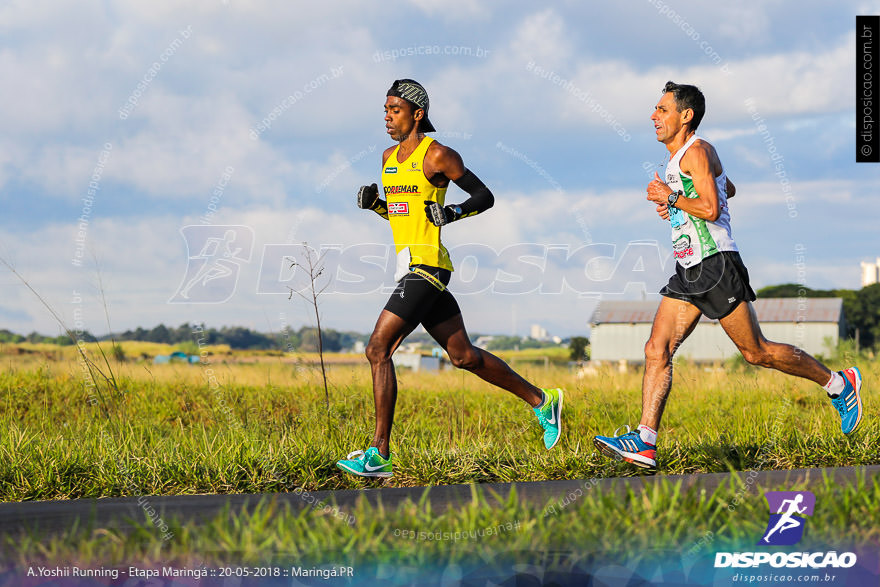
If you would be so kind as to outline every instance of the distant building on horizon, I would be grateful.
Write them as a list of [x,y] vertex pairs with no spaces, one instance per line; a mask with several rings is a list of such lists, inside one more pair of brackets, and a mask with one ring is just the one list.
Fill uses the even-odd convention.
[[861,262],[862,277],[861,280],[861,286],[864,287],[880,282],[880,257],[878,257],[875,263],[867,262]]
[[474,345],[481,348],[485,348],[490,342],[496,338],[494,335],[481,335],[474,341]]
[[548,334],[547,330],[538,324],[532,324],[530,328],[530,338],[541,341],[548,339]]
[[[753,303],[763,334],[770,340],[791,344],[813,355],[831,355],[840,340],[845,337],[846,325],[841,298],[762,298]],[[591,361],[619,361],[642,362],[644,358],[644,346],[649,337],[654,317],[660,301],[626,301],[604,300],[599,303],[590,320],[591,332]],[[703,316],[692,333],[679,348],[677,356],[703,362],[719,361],[737,355],[739,351],[723,330],[718,321]]]

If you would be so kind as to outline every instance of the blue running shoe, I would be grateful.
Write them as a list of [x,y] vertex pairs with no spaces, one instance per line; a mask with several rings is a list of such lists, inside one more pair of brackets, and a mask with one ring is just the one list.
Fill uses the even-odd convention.
[[562,429],[562,411],[564,394],[562,389],[557,388],[555,389],[542,389],[547,399],[546,403],[540,408],[533,408],[540,424],[544,430],[544,443],[547,450],[552,449],[561,437]]
[[862,414],[862,403],[860,395],[860,391],[862,380],[858,367],[852,367],[838,373],[844,378],[845,384],[844,390],[835,398],[831,398],[832,405],[836,408],[840,415],[842,421],[841,426],[842,432],[847,435],[853,432],[858,426],[861,420]]
[[387,459],[383,458],[375,447],[370,447],[365,451],[355,451],[349,454],[346,459],[337,462],[337,467],[345,471],[359,476],[368,477],[392,477],[392,454]]
[[617,436],[618,429],[613,437],[594,436],[594,444],[599,451],[610,458],[624,461],[643,468],[651,469],[656,468],[656,446],[646,443],[642,440],[638,430],[631,431],[629,426],[625,426],[627,433]]

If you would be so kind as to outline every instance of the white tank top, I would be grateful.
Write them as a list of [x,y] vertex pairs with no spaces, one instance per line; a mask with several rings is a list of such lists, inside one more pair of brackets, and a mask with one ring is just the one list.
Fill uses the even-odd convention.
[[[722,251],[738,251],[737,246],[732,237],[726,190],[727,181],[726,174],[723,170],[715,179],[719,200],[720,213],[718,219],[714,222],[694,217],[677,208],[670,208],[670,221],[672,228],[673,256],[680,265],[686,268],[698,264],[705,258]],[[695,134],[671,157],[666,169],[666,182],[674,191],[681,190],[686,198],[696,198],[697,194],[691,177],[680,171],[680,161],[687,150],[699,137]]]

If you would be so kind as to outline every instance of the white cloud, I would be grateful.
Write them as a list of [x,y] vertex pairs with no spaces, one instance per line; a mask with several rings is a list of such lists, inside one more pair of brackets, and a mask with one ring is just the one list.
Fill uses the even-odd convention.
[[547,8],[538,12],[525,16],[519,24],[509,45],[509,49],[514,57],[520,61],[534,61],[541,65],[552,67],[560,65],[570,56],[572,51],[571,34],[566,29],[565,21],[555,9]]
[[[444,5],[416,0],[391,14],[351,0],[306,6],[269,0],[136,3],[127,1],[73,3],[40,0],[0,5],[0,26],[7,42],[0,52],[0,85],[0,108],[8,114],[0,145],[0,197],[34,202],[34,210],[58,212],[52,217],[9,218],[1,233],[20,267],[57,303],[65,303],[72,287],[95,290],[89,271],[70,265],[79,206],[103,143],[113,144],[89,227],[89,239],[101,259],[118,322],[128,326],[182,322],[197,315],[226,323],[264,324],[263,307],[274,307],[274,298],[238,292],[232,303],[213,308],[168,306],[165,302],[179,282],[186,262],[179,227],[198,222],[225,167],[235,168],[212,221],[253,226],[260,245],[292,239],[321,243],[391,242],[387,226],[353,208],[356,186],[376,180],[379,153],[388,143],[382,127],[382,101],[390,80],[408,75],[424,82],[432,94],[432,118],[441,130],[472,134],[469,139],[449,137],[496,192],[497,206],[485,215],[446,230],[449,246],[478,241],[500,252],[513,243],[581,245],[588,239],[623,246],[639,238],[666,238],[644,196],[644,175],[634,162],[658,158],[647,118],[666,79],[700,84],[710,103],[704,130],[710,139],[723,143],[723,160],[741,173],[725,153],[752,167],[734,202],[734,229],[752,239],[752,229],[772,233],[775,219],[785,218],[787,203],[762,145],[758,146],[744,101],[748,96],[782,140],[792,132],[805,139],[786,149],[786,168],[792,174],[809,167],[811,181],[793,183],[800,230],[814,249],[840,226],[824,212],[832,203],[847,222],[847,240],[868,243],[875,233],[871,177],[828,162],[829,149],[851,145],[852,125],[826,123],[826,113],[850,112],[853,34],[818,14],[800,14],[796,32],[784,15],[802,5],[716,6],[684,2],[680,8],[730,66],[730,76],[719,70],[686,35],[644,2],[641,10],[614,6],[604,12],[563,5],[543,9],[524,2],[503,7],[462,1]],[[482,331],[509,320],[510,305],[518,303],[522,323],[553,305],[555,322],[563,329],[582,306],[564,296],[502,300],[493,295],[474,295],[465,303]],[[529,62],[552,70],[592,96],[634,135],[631,143],[618,142],[609,124],[568,91],[526,69]],[[41,310],[6,279],[5,316],[20,330],[53,329]],[[363,306],[380,308],[384,295],[336,296],[328,307],[332,319],[368,330],[374,317],[363,318]],[[126,121],[117,113],[162,51],[190,24],[193,33],[163,65]],[[439,55],[376,59],[377,51],[446,43],[487,49],[483,56]],[[249,131],[291,95],[318,84],[278,115],[255,142]],[[843,247],[815,259],[816,266],[845,265],[847,255],[874,253]],[[498,140],[528,154],[549,176],[495,148]],[[665,58],[653,39],[675,35],[673,57]],[[769,268],[780,262],[771,241],[760,258]],[[629,17],[618,44],[607,29]],[[791,234],[773,235],[781,252]],[[241,279],[256,280],[255,266],[247,266]],[[320,77],[336,68],[342,74],[329,80]],[[815,137],[799,125],[816,124]]]
[[705,133],[701,130],[700,134],[709,141],[713,143],[727,141],[744,136],[753,135],[757,133],[757,129],[754,127],[740,128],[714,128],[708,129]]
[[[665,80],[671,79],[679,83],[692,83],[698,85],[707,97],[706,125],[716,125],[734,121],[742,121],[745,116],[745,100],[750,97],[762,115],[820,113],[849,109],[852,95],[850,73],[852,34],[846,34],[825,50],[784,52],[729,61],[730,75],[715,66],[700,63],[683,68],[654,68],[648,71],[638,70],[632,62],[621,60],[594,62],[584,59],[570,66],[571,80],[579,89],[590,92],[596,100],[618,120],[632,128],[646,124]],[[560,88],[558,93],[564,106],[563,115],[598,127],[606,122],[585,107],[583,102]]]
[[749,5],[733,4],[720,4],[713,7],[711,18],[716,21],[717,29],[704,31],[707,34],[717,32],[721,37],[742,42],[755,42],[766,37],[770,28],[770,18],[766,11],[767,7],[761,4]]
[[434,0],[407,0],[411,5],[415,6],[428,16],[456,22],[476,20],[483,21],[487,20],[490,16],[491,12],[487,6],[472,0],[448,0],[441,3]]

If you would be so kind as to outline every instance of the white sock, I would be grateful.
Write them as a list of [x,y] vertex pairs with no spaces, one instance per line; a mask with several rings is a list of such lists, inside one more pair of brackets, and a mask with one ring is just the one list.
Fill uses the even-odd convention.
[[644,442],[651,445],[656,446],[657,436],[657,432],[649,427],[643,425],[639,425],[637,429],[638,429],[641,439]]
[[827,384],[823,386],[830,397],[835,398],[845,389],[845,382],[842,376],[836,372],[832,372],[831,378]]

